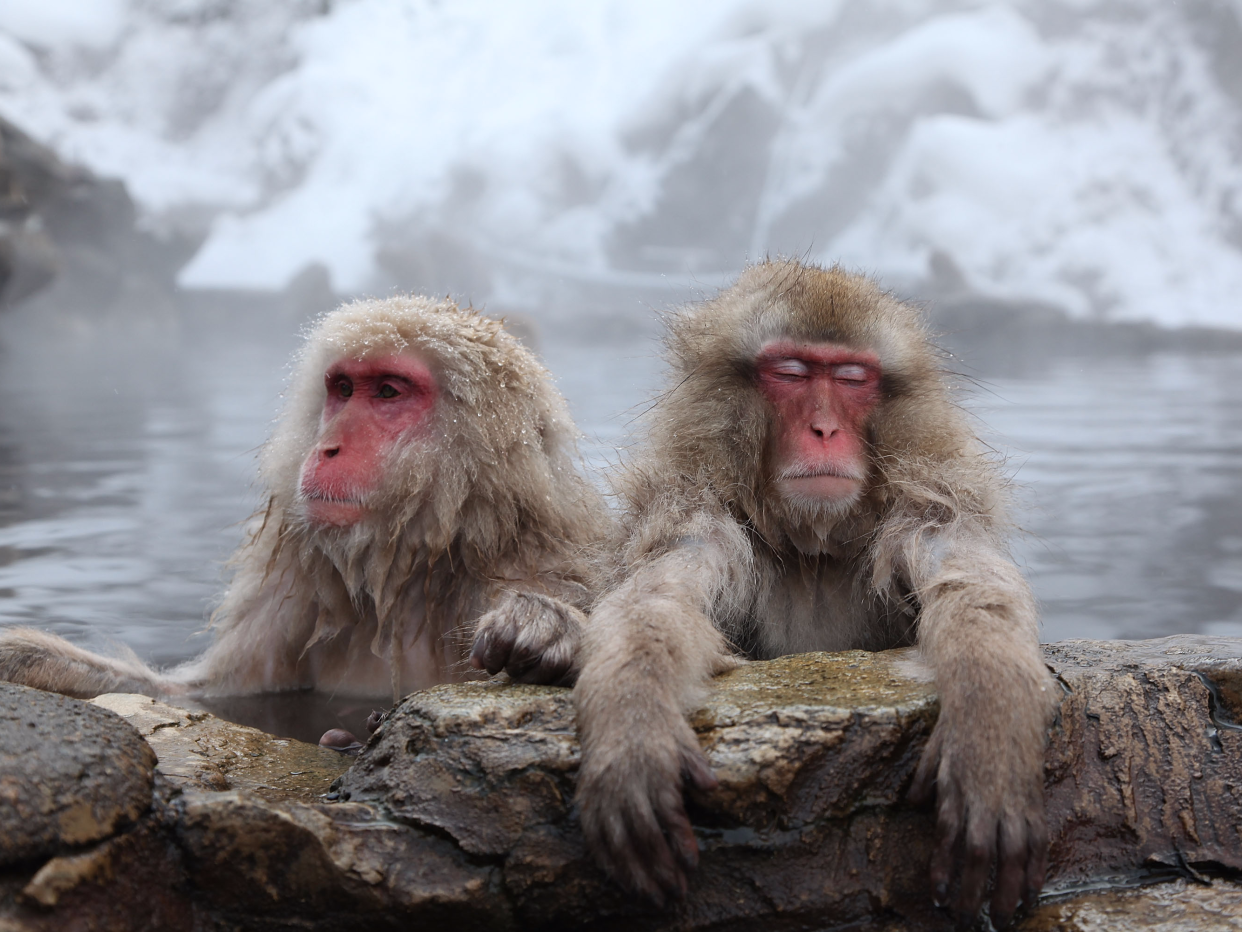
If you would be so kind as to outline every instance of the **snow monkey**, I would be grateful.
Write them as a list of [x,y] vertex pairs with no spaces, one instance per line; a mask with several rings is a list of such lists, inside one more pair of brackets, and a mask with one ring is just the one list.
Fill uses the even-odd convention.
[[623,885],[659,900],[682,894],[699,854],[683,804],[683,788],[711,789],[716,781],[685,717],[707,677],[732,667],[738,654],[760,659],[813,650],[884,649],[916,643],[934,675],[940,699],[940,716],[914,777],[913,796],[937,796],[938,826],[931,875],[938,903],[956,889],[957,909],[973,918],[995,866],[991,916],[999,926],[1009,919],[1021,899],[1031,904],[1043,881],[1047,846],[1042,794],[1043,752],[1054,692],[1038,646],[1036,609],[1030,591],[1007,552],[1002,471],[984,453],[954,403],[918,313],[861,277],[782,260],[749,267],[734,286],[674,317],[667,334],[672,386],[651,411],[646,442],[616,480],[623,504],[616,575],[594,608],[583,641],[575,698],[582,749],[577,795],[584,835],[597,860]]
[[235,556],[233,580],[211,622],[216,639],[202,656],[164,675],[136,660],[99,657],[50,635],[26,629],[0,631],[0,678],[81,697],[117,690],[159,694],[231,695],[308,688],[344,695],[382,697],[470,676],[469,665],[526,682],[557,682],[569,677],[591,590],[589,549],[606,528],[607,514],[600,495],[576,468],[576,432],[564,402],[536,358],[494,321],[452,304],[411,296],[351,303],[321,318],[307,336],[288,389],[285,412],[261,453],[259,472],[267,494]]

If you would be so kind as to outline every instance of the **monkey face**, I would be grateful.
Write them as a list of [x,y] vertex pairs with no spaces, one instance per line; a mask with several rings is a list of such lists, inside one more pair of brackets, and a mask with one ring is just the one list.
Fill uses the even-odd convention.
[[867,419],[879,399],[881,370],[879,358],[872,352],[832,343],[802,343],[785,340],[767,343],[755,359],[756,386],[775,411],[770,454],[775,488],[786,501],[805,506],[852,504],[859,497],[868,474],[865,434]]
[[365,359],[339,358],[328,367],[324,377],[326,393],[315,443],[303,462],[299,479],[299,499],[306,518],[314,524],[345,527],[356,523],[365,516],[367,497],[378,489],[385,457],[400,443],[407,443],[428,429],[439,393],[437,381],[427,364],[416,354],[408,353]]

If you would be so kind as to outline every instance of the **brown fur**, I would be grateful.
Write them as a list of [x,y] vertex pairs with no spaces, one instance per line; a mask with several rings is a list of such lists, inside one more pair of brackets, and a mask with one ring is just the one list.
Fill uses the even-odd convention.
[[[782,261],[757,264],[714,299],[688,308],[669,323],[671,387],[652,411],[647,444],[616,481],[624,506],[612,583],[591,614],[576,697],[583,750],[578,796],[586,839],[603,864],[624,884],[659,898],[680,892],[698,855],[681,802],[684,778],[704,788],[714,781],[685,718],[709,676],[733,665],[739,653],[760,659],[809,650],[883,649],[917,642],[936,679],[943,710],[916,780],[924,792],[937,781],[942,845],[932,869],[938,888],[950,881],[953,843],[963,836],[968,844],[959,902],[968,912],[977,909],[999,844],[999,870],[993,916],[1003,918],[1042,884],[1045,831],[1042,810],[1042,752],[1052,693],[1038,647],[1036,607],[1028,588],[1007,553],[1004,480],[996,462],[984,453],[955,404],[919,314],[860,276]],[[797,510],[772,490],[773,410],[754,386],[753,363],[762,345],[779,337],[843,344],[878,353],[882,367],[881,400],[868,421],[869,478],[863,498],[846,513]]]
[[[563,400],[536,359],[494,321],[446,301],[401,297],[355,302],[321,318],[298,357],[283,416],[261,455],[260,478],[268,493],[234,559],[234,578],[212,620],[216,640],[203,656],[163,676],[136,661],[97,657],[50,635],[18,628],[0,633],[0,678],[78,696],[120,689],[154,693],[239,694],[310,687],[347,694],[383,696],[468,676],[465,660],[473,634],[484,643],[494,667],[537,682],[568,676],[591,590],[589,548],[603,534],[607,517],[600,496],[576,468],[576,432]],[[399,446],[385,462],[383,487],[367,499],[372,517],[347,529],[308,525],[298,506],[299,469],[316,442],[325,395],[324,372],[336,358],[382,356],[410,349],[430,364],[440,388],[430,437]]]

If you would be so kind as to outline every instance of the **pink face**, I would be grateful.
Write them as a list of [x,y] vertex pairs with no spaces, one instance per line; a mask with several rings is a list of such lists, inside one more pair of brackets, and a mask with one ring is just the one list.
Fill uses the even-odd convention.
[[780,340],[764,346],[756,360],[757,387],[774,408],[778,421],[774,441],[775,478],[779,489],[800,499],[838,501],[857,495],[867,478],[867,456],[864,438],[867,419],[879,400],[881,368],[878,356],[872,352],[831,343],[801,343]]
[[300,490],[307,517],[314,523],[348,527],[365,516],[364,498],[380,486],[383,460],[393,447],[427,430],[439,391],[431,370],[417,355],[405,353],[370,359],[339,359],[325,373],[326,394],[317,441],[301,467]]

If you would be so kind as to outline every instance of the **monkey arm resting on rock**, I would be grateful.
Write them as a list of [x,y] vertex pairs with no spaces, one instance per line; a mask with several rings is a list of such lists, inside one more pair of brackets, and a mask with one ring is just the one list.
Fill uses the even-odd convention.
[[602,498],[576,467],[576,432],[564,401],[535,357],[493,321],[450,302],[401,297],[350,304],[320,318],[299,354],[282,417],[260,456],[260,477],[267,495],[235,556],[233,580],[212,620],[214,642],[202,656],[164,675],[131,656],[115,659],[92,654],[51,635],[19,628],[0,632],[0,678],[81,697],[119,689],[154,694],[233,695],[313,687],[342,695],[382,697],[470,676],[472,638],[474,666],[533,682],[558,682],[572,676],[575,648],[593,591],[593,549],[608,524]]
[[914,792],[937,797],[938,841],[931,869],[934,895],[971,918],[978,912],[993,866],[992,921],[1004,924],[1022,899],[1030,904],[1042,883],[1046,845],[1042,797],[1042,755],[1052,695],[1038,645],[1034,601],[1006,550],[1002,475],[982,453],[953,402],[918,314],[860,277],[788,261],[755,265],[716,299],[688,308],[669,324],[672,387],[653,409],[647,443],[616,479],[624,505],[612,583],[591,614],[575,693],[583,752],[577,797],[588,847],[620,883],[660,900],[683,893],[698,852],[682,801],[685,788],[710,788],[715,780],[685,719],[709,676],[731,666],[734,651],[760,659],[809,650],[884,649],[917,642],[935,677],[943,709],[914,780]]

